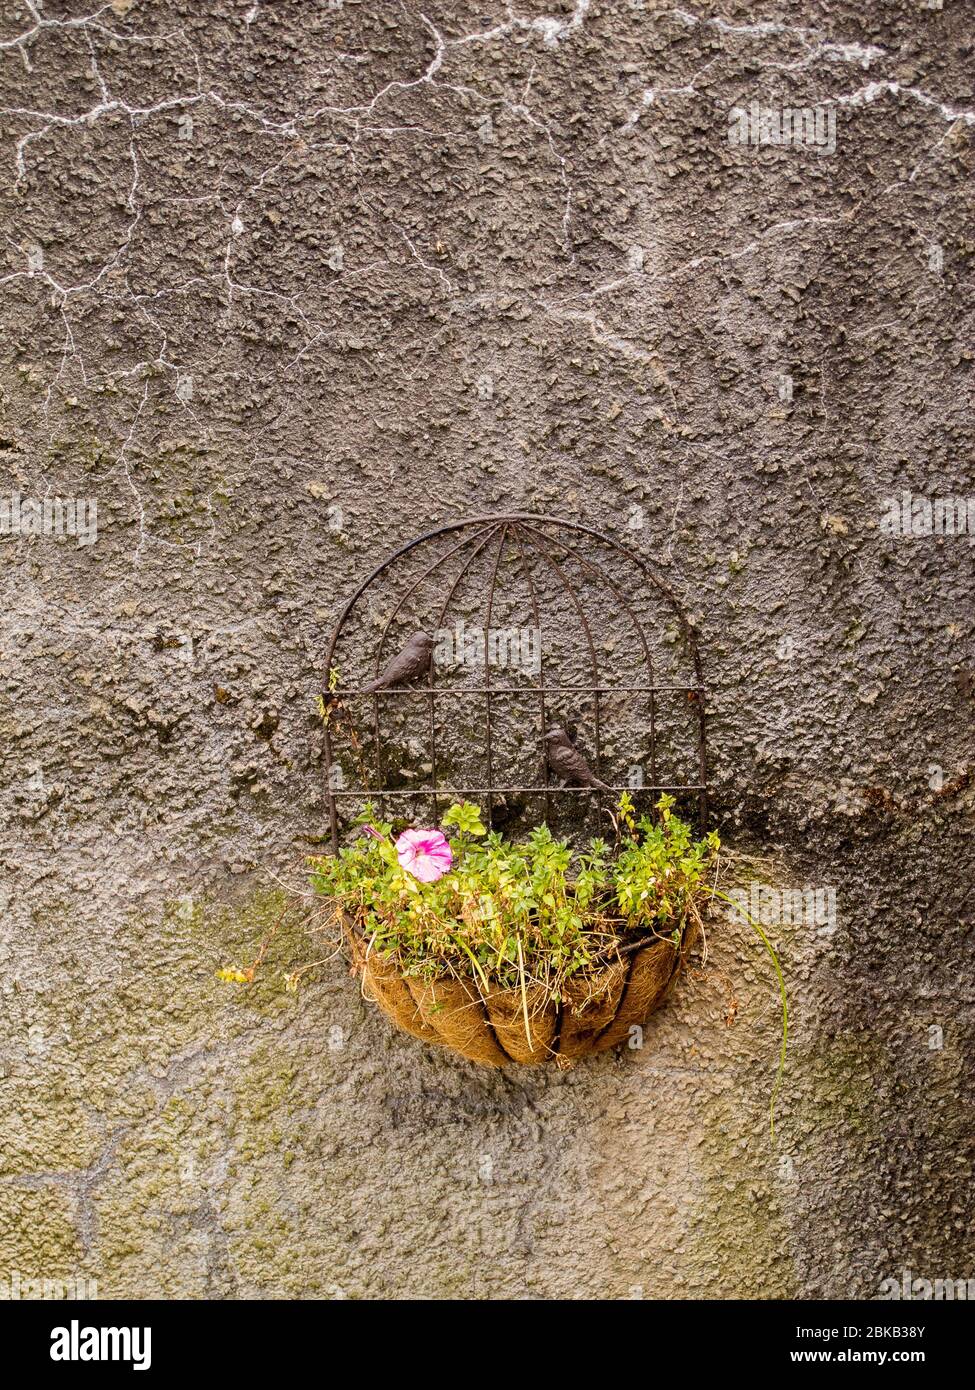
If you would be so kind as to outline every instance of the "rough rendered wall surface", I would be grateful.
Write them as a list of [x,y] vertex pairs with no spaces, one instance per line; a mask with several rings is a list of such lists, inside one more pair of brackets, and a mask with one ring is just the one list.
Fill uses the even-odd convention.
[[[969,2],[657,4],[654,0],[485,0],[485,4],[140,0],[5,0],[0,21],[0,497],[96,499],[96,543],[16,532],[0,536],[2,815],[0,1277],[94,1278],[105,1296],[587,1297],[876,1296],[884,1277],[973,1277],[972,744],[975,681],[973,549],[969,536],[889,535],[880,526],[889,495],[974,496],[968,394],[972,353],[973,14]],[[715,924],[711,958],[649,1027],[645,1046],[568,1072],[486,1073],[392,1033],[333,958],[287,994],[280,972],[316,954],[297,928],[275,938],[271,968],[250,991],[217,982],[217,967],[246,957],[279,911],[276,884],[324,830],[321,729],[314,710],[324,637],[341,597],[389,549],[436,521],[512,507],[583,516],[654,558],[699,622],[711,699],[717,820],[727,841],[770,859],[749,869],[761,881],[836,888],[836,931],[774,927],[789,981],[795,1027],[773,1143],[766,1112],[778,1040],[774,980],[744,927]],[[751,105],[818,108],[835,147],[733,144],[728,112]]]

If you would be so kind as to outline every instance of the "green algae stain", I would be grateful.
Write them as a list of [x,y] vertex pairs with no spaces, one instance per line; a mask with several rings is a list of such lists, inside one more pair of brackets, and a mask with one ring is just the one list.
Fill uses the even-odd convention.
[[797,1282],[790,1251],[790,1224],[786,1183],[792,1171],[782,1160],[787,1145],[779,1141],[777,1154],[768,1135],[767,1112],[760,1096],[716,1097],[704,1107],[705,1136],[697,1152],[701,1182],[689,1222],[691,1251],[688,1265],[693,1272],[694,1297],[789,1299],[796,1296]]
[[0,1185],[0,1265],[5,1273],[18,1271],[22,1279],[66,1279],[83,1271],[85,1257],[77,1231],[71,1197],[63,1188],[47,1183],[29,1187],[11,1180]]
[[[328,932],[321,932],[322,914],[297,903],[281,890],[261,890],[236,909],[217,905],[202,912],[195,930],[195,937],[206,945],[215,981],[235,1004],[269,1017],[294,1010],[295,1000],[287,988],[289,977],[301,970],[304,983],[315,979],[315,962],[332,952]],[[253,974],[246,982],[217,979],[219,970]]]
[[840,1034],[818,1040],[804,1049],[797,1060],[803,1080],[803,1095],[797,1114],[797,1129],[800,1133],[818,1137],[841,1130],[860,1135],[868,1135],[878,1132],[882,1119],[877,1113],[878,1079],[882,1073],[884,1064],[880,1042],[868,1032]]

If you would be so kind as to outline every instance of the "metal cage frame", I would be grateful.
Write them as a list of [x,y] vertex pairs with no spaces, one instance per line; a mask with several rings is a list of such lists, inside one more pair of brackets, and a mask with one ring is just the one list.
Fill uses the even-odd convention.
[[[448,794],[486,798],[490,824],[496,798],[506,794],[544,797],[546,821],[552,817],[552,797],[571,795],[602,797],[607,792],[587,787],[553,786],[545,757],[543,786],[511,786],[495,782],[492,740],[492,702],[502,695],[538,696],[542,729],[548,724],[546,697],[591,695],[594,709],[593,768],[601,776],[601,696],[639,692],[648,696],[649,722],[650,784],[607,787],[606,791],[696,793],[702,831],[707,824],[708,800],[705,691],[697,634],[672,590],[641,555],[587,524],[565,518],[525,513],[479,515],[441,525],[406,542],[375,567],[348,598],[334,626],[325,656],[324,707],[361,699],[373,700],[372,730],[376,748],[377,774],[382,781],[382,745],[380,707],[382,698],[427,695],[429,707],[430,784],[416,787],[335,788],[332,770],[336,765],[330,718],[325,719],[324,750],[330,832],[333,852],[339,848],[338,798],[376,796],[383,816],[387,798],[428,796],[432,801],[435,816],[449,789],[437,786],[437,701],[459,695],[479,695],[485,698],[486,786],[451,786]],[[428,669],[428,684],[385,688],[376,693],[359,688],[330,689],[330,676],[343,630],[360,600],[374,583],[408,553],[445,535],[466,533],[429,564],[400,596],[382,629],[375,651],[373,672],[377,678],[383,668],[385,645],[393,624],[413,595],[455,555],[462,561],[448,588],[440,609],[440,628],[460,584],[476,559],[497,538],[487,593],[484,629],[490,631],[499,569],[509,538],[515,543],[520,567],[524,575],[536,628],[541,629],[539,594],[527,557],[529,552],[542,559],[564,589],[580,624],[594,678],[591,685],[547,686],[542,658],[538,685],[502,686],[492,684],[490,664],[485,660],[484,685],[437,689],[432,657]],[[627,560],[657,592],[676,619],[693,668],[694,685],[656,684],[645,628],[617,582],[594,559],[548,533],[553,527],[599,543]],[[649,676],[648,685],[602,685],[592,630],[577,590],[552,555],[553,549],[594,575],[611,592],[635,630]],[[696,705],[696,742],[698,782],[678,784],[657,781],[656,696],[662,692],[683,693]]]

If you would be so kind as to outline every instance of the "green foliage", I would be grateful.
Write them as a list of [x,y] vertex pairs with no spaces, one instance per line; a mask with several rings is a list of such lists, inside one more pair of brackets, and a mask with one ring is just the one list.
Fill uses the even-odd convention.
[[[616,862],[615,887],[619,910],[625,918],[643,917],[659,927],[682,921],[700,894],[701,882],[720,845],[715,832],[694,842],[689,826],[672,813],[674,798],[664,795],[657,803],[659,822],[643,817],[635,823],[636,838],[620,853]],[[633,816],[621,804],[621,813],[627,826],[633,829]]]
[[481,820],[480,810],[477,806],[470,803],[459,803],[451,806],[444,816],[442,822],[444,827],[456,826],[458,832],[464,835],[478,837],[485,835],[486,830]]
[[465,802],[452,806],[443,818],[443,829],[450,832],[453,867],[436,882],[424,884],[400,866],[391,824],[375,820],[372,806],[365,808],[363,836],[334,856],[312,859],[312,886],[353,917],[379,952],[396,958],[401,970],[425,977],[475,973],[482,983],[507,988],[541,984],[552,998],[559,998],[565,981],[576,973],[603,967],[624,944],[654,935],[669,938],[679,948],[684,932],[709,894],[707,876],[720,844],[714,833],[696,841],[688,825],[673,813],[673,798],[661,796],[655,816],[636,818],[630,797],[623,795],[616,820],[623,842],[614,849],[598,838],[578,852],[541,824],[522,842],[512,843],[484,827],[478,807]]

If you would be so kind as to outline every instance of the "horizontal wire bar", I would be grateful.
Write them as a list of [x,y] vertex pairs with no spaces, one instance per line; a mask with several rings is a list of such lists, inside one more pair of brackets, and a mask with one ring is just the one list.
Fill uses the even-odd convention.
[[[438,696],[463,695],[477,693],[529,695],[568,693],[641,693],[676,692],[703,692],[703,685],[650,685],[616,686],[569,685],[565,686],[533,686],[511,687],[489,686],[433,687],[433,693]],[[391,687],[374,691],[358,689],[341,689],[330,692],[333,698],[346,698],[362,696],[397,695],[430,696],[431,686],[419,687]]]
[[498,794],[512,793],[525,794],[566,794],[587,795],[608,792],[699,792],[707,789],[703,784],[646,784],[636,787],[629,785],[610,785],[605,788],[541,786],[537,787],[502,786],[486,787],[453,787],[442,784],[435,789],[428,787],[413,788],[329,789],[327,795],[334,797],[356,797],[368,799],[374,796],[433,796],[435,792],[440,797],[451,794],[485,795],[490,792]]

